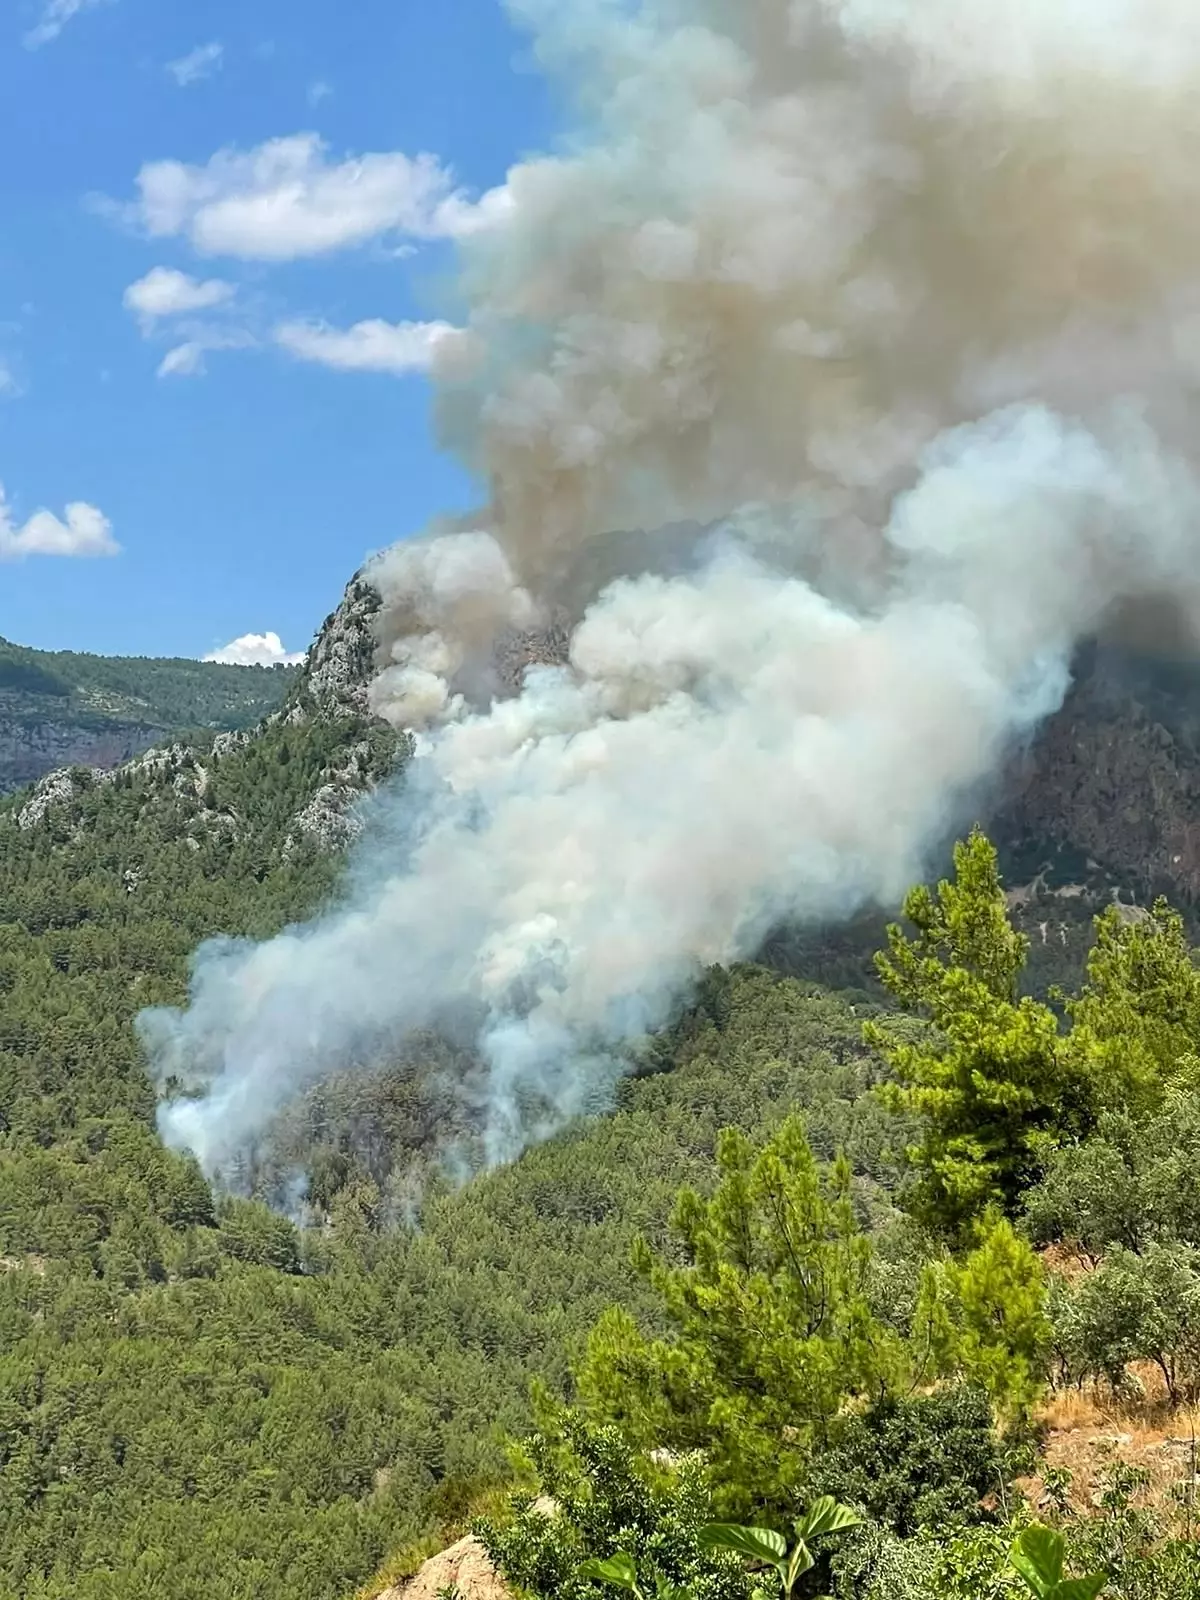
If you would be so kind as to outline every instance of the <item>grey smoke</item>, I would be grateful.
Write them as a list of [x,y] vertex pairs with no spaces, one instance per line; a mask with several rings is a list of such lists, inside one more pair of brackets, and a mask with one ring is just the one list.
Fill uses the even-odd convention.
[[[438,426],[486,486],[487,507],[462,527],[397,544],[367,570],[383,597],[373,709],[417,734],[418,750],[387,828],[368,835],[349,906],[264,944],[207,946],[198,953],[187,1010],[146,1016],[143,1031],[157,1068],[205,1087],[161,1109],[163,1135],[216,1168],[314,1077],[451,1013],[478,1017],[490,1155],[498,1160],[586,1101],[624,1043],[660,1022],[703,964],[748,954],[780,918],[833,918],[903,891],[970,791],[1021,734],[1062,703],[1074,646],[1131,605],[1168,606],[1188,638],[1200,619],[1200,522],[1194,465],[1200,347],[1200,12],[1178,0],[696,0],[512,0],[546,65],[576,89],[580,124],[567,153],[524,163],[509,175],[510,206],[463,250],[466,328],[438,349]],[[565,610],[576,619],[567,665],[530,668],[520,693],[503,695],[491,666],[495,641]],[[522,1123],[522,1094],[534,1088],[554,1109],[535,1131]]]

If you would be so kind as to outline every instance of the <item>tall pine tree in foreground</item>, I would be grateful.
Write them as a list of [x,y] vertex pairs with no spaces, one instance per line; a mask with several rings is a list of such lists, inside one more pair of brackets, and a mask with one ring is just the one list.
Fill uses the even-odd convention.
[[913,935],[897,924],[888,929],[888,948],[876,958],[879,975],[892,996],[926,1025],[916,1030],[905,1020],[869,1021],[864,1032],[889,1063],[894,1079],[880,1091],[891,1107],[920,1119],[921,1139],[906,1152],[917,1179],[913,1208],[926,1225],[960,1238],[975,1218],[994,1205],[1015,1214],[1021,1193],[1039,1173],[1046,1149],[1057,1134],[1073,1096],[1056,1016],[1048,1006],[1018,993],[1028,940],[1011,924],[993,845],[978,829],[954,848],[955,880],[911,889],[902,908]]

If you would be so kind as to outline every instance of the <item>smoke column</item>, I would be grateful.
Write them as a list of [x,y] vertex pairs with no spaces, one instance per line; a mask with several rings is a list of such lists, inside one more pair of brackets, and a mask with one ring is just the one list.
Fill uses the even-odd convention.
[[[572,88],[578,126],[562,153],[515,167],[493,225],[467,241],[460,274],[466,326],[440,346],[436,401],[442,438],[477,472],[487,506],[461,527],[397,544],[367,569],[383,598],[373,709],[417,735],[418,755],[357,862],[346,906],[267,943],[201,949],[186,1011],[148,1014],[142,1029],[156,1067],[204,1088],[161,1109],[163,1135],[216,1168],[306,1084],[381,1038],[470,1015],[486,1065],[488,1152],[501,1160],[530,1138],[519,1104],[533,1088],[563,1117],[609,1075],[618,1046],[661,1021],[703,964],[749,954],[779,918],[838,918],[869,899],[894,900],[1014,740],[1062,703],[1073,648],[1133,601],[1169,602],[1187,631],[1200,616],[1200,522],[1195,467],[1200,376],[1200,9],[1184,0],[510,0],[544,66]],[[497,639],[565,613],[573,622],[567,663],[529,669],[519,693],[503,693],[492,666]]]

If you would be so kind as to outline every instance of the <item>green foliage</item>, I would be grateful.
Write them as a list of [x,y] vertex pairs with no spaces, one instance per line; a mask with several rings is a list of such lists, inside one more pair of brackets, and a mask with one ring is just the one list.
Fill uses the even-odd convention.
[[980,1226],[978,1244],[964,1259],[930,1263],[925,1272],[914,1327],[914,1342],[938,1374],[954,1374],[984,1389],[997,1415],[1011,1423],[1025,1419],[1042,1389],[1052,1330],[1045,1311],[1046,1283],[1041,1261],[1005,1218]]
[[1116,1472],[1093,1515],[1067,1519],[1060,1530],[1031,1526],[1020,1512],[1010,1521],[900,1540],[869,1524],[852,1537],[835,1563],[833,1590],[837,1600],[1016,1600],[1047,1594],[1058,1600],[1091,1600],[1099,1594],[1110,1600],[1179,1600],[1199,1592],[1200,1548],[1195,1541],[1167,1538],[1160,1518],[1130,1508],[1128,1472]]
[[[129,769],[113,783],[85,787],[26,830],[0,805],[0,1311],[0,1596],[5,1600],[293,1600],[333,1600],[351,1591],[393,1549],[440,1525],[447,1484],[464,1500],[505,1473],[504,1437],[528,1428],[530,1375],[565,1388],[571,1355],[606,1304],[623,1301],[652,1323],[658,1307],[625,1263],[638,1230],[666,1244],[665,1218],[680,1184],[711,1187],[713,1142],[729,1121],[759,1139],[798,1103],[821,1151],[846,1143],[872,1206],[892,1179],[886,1118],[868,1095],[876,1068],[860,1045],[860,1021],[842,1001],[752,968],[714,975],[699,1006],[656,1045],[655,1072],[620,1088],[617,1109],[455,1193],[429,1169],[430,1154],[462,1109],[444,1086],[473,1066],[444,1042],[418,1039],[404,1060],[322,1085],[288,1114],[243,1176],[255,1197],[217,1204],[194,1164],[164,1149],[153,1131],[155,1099],[130,1024],[142,1005],[181,1001],[190,951],[210,933],[264,935],[309,912],[333,891],[339,861],[306,845],[284,852],[295,818],[332,771],[357,761],[368,776],[385,774],[398,752],[388,731],[350,716],[273,724],[242,743],[192,746],[190,764]],[[318,1227],[298,1230],[262,1204],[307,1166]]]
[[874,1521],[904,1536],[923,1528],[942,1529],[981,1518],[981,1501],[1006,1483],[1011,1468],[996,1439],[990,1403],[982,1389],[960,1384],[931,1394],[912,1397],[890,1396],[861,1413],[852,1413],[840,1422],[834,1446],[816,1456],[808,1483],[866,1511]]
[[1066,1543],[1062,1533],[1040,1525],[1034,1525],[1022,1531],[1014,1542],[1009,1555],[1010,1562],[1036,1600],[1095,1600],[1105,1586],[1106,1580],[1103,1573],[1074,1578],[1064,1577],[1064,1567]]
[[[1096,1514],[1065,1522],[1071,1565],[1104,1571],[1114,1597],[1127,1597],[1131,1600],[1171,1600],[1200,1593],[1200,1547],[1190,1511],[1185,1519],[1176,1517],[1167,1505],[1147,1505],[1145,1493],[1150,1478],[1146,1471],[1114,1459],[1103,1476]],[[1185,1485],[1189,1507],[1195,1499],[1195,1484]]]
[[1083,1276],[1074,1287],[1061,1289],[1056,1309],[1055,1338],[1064,1376],[1075,1381],[1103,1377],[1116,1391],[1124,1387],[1127,1365],[1134,1361],[1150,1361],[1160,1370],[1172,1404],[1200,1397],[1200,1251],[1191,1246],[1155,1243],[1141,1256],[1116,1245],[1096,1270]]
[[1200,1071],[1196,1050],[1200,1035],[1200,979],[1181,916],[1160,898],[1149,912],[1132,918],[1124,907],[1112,906],[1096,919],[1096,939],[1087,963],[1087,982],[1079,996],[1065,1000],[1071,1022],[1070,1049],[1078,1073],[1086,1080],[1093,1105],[1140,1113],[1156,1110],[1169,1090],[1195,1085]]
[[1025,1225],[1036,1244],[1066,1241],[1094,1265],[1116,1244],[1139,1255],[1154,1241],[1200,1244],[1200,1093],[1173,1093],[1161,1112],[1140,1119],[1125,1111],[1103,1113],[1091,1138],[1065,1145],[1051,1156],[1043,1179],[1025,1198]]
[[700,1532],[710,1521],[712,1504],[707,1471],[698,1456],[688,1456],[669,1462],[651,1460],[634,1450],[614,1428],[593,1426],[577,1415],[563,1413],[545,1419],[545,1428],[528,1442],[529,1457],[545,1499],[525,1499],[508,1526],[481,1519],[474,1528],[498,1569],[526,1595],[554,1600],[579,1600],[596,1595],[595,1582],[660,1594],[683,1591],[694,1600],[745,1600],[749,1587],[739,1561],[705,1551]]
[[850,1399],[885,1393],[904,1365],[899,1339],[870,1309],[867,1290],[871,1253],[850,1201],[850,1167],[842,1158],[828,1174],[819,1169],[799,1118],[792,1118],[758,1151],[735,1129],[722,1133],[716,1157],[720,1181],[710,1201],[685,1189],[671,1218],[686,1264],[674,1266],[640,1243],[634,1261],[659,1298],[673,1337],[648,1340],[626,1310],[614,1309],[595,1328],[578,1384],[586,1406],[642,1446],[708,1450],[715,1466],[723,1505],[735,1511],[754,1499],[767,1506],[785,1503],[813,1450],[828,1443],[835,1420]]
[[[634,1594],[636,1600],[651,1600],[648,1594],[639,1583],[635,1563],[627,1554],[620,1553],[606,1561],[595,1560],[584,1563],[579,1570],[580,1575]],[[655,1581],[654,1600],[693,1600],[692,1591],[658,1575]]]
[[71,683],[65,678],[39,662],[36,652],[26,652],[0,639],[0,692],[9,696],[24,695],[65,699],[71,692]]
[[702,1548],[728,1550],[774,1570],[778,1576],[780,1592],[790,1600],[800,1579],[813,1571],[817,1564],[817,1556],[812,1549],[813,1542],[825,1536],[843,1532],[860,1524],[861,1519],[855,1512],[831,1496],[822,1496],[794,1524],[795,1542],[789,1552],[787,1539],[773,1530],[730,1524],[710,1524],[699,1531]]
[[888,929],[888,951],[878,957],[879,975],[893,997],[929,1024],[918,1036],[888,1021],[869,1021],[865,1035],[886,1057],[895,1079],[882,1090],[889,1105],[920,1118],[921,1138],[907,1153],[919,1180],[913,1207],[927,1223],[958,1237],[982,1211],[997,1203],[1014,1214],[1021,1194],[1039,1171],[1045,1148],[1060,1126],[1068,1085],[1054,1012],[1029,997],[1016,998],[1028,944],[1011,925],[992,844],[978,831],[955,848],[955,880],[940,883],[935,893],[920,885],[907,896],[903,912],[916,933],[910,939],[898,925]]
[[236,666],[185,659],[107,657],[67,651],[42,652],[0,640],[0,693],[16,702],[16,710],[24,700],[70,700],[72,713],[86,718],[130,721],[166,731],[207,727],[223,730],[249,728],[278,706],[298,676],[298,669],[282,667]]
[[300,1249],[296,1230],[290,1222],[261,1202],[230,1198],[224,1201],[221,1208],[218,1239],[219,1247],[232,1258],[255,1265],[275,1268],[288,1274],[299,1271]]
[[[164,1149],[154,1133],[155,1097],[129,1024],[142,1006],[182,1000],[188,955],[201,937],[269,934],[334,893],[338,862],[296,831],[296,816],[338,771],[382,778],[406,753],[386,730],[354,716],[319,718],[297,685],[294,711],[244,740],[202,741],[101,784],[82,779],[31,828],[0,810],[0,1600],[337,1599],[393,1549],[444,1525],[505,1475],[504,1440],[530,1426],[529,1378],[565,1395],[581,1355],[583,1397],[618,1429],[577,1421],[550,1431],[537,1469],[562,1508],[553,1518],[529,1504],[492,1541],[533,1594],[597,1597],[580,1565],[626,1553],[638,1574],[708,1600],[747,1600],[751,1581],[739,1559],[701,1548],[700,1529],[718,1516],[788,1525],[801,1498],[828,1492],[892,1523],[847,1529],[810,1575],[859,1600],[935,1600],[1002,1591],[1005,1552],[994,1527],[949,1533],[946,1519],[974,1516],[999,1447],[963,1390],[900,1399],[917,1377],[972,1375],[1004,1414],[1021,1412],[1041,1375],[1040,1269],[1010,1229],[994,1228],[920,1279],[927,1242],[895,1211],[897,1142],[920,1138],[926,1103],[900,1099],[901,1123],[877,1099],[880,1062],[862,1047],[863,995],[846,1001],[750,967],[709,973],[687,1015],[644,1049],[610,1116],[587,1119],[514,1165],[454,1190],[437,1171],[437,1142],[449,1131],[470,1150],[471,1115],[446,1085],[470,1079],[476,1062],[445,1040],[413,1039],[401,1058],[325,1082],[289,1111],[235,1178],[244,1196],[215,1198],[194,1163]],[[1109,1142],[1128,1177],[1142,1260],[1140,1351],[1154,1335],[1182,1396],[1193,1382],[1189,1293],[1195,1186],[1186,1070],[1140,985],[1168,1101],[1149,1124],[1141,1108],[1114,1109],[1091,1137]],[[960,962],[974,1014],[1007,1039],[1020,950],[976,882],[973,901],[941,900],[942,956]],[[1195,1570],[1182,1543],[1125,1540],[1125,1555],[1092,1561],[1068,1528],[1072,1567],[1105,1566],[1118,1598],[1183,1594]],[[1013,1210],[1049,1136],[1088,1131],[1075,1106],[1037,1109],[1028,1141],[983,1145]],[[1089,1223],[1117,1307],[1133,1295],[1113,1224]],[[944,1035],[910,1018],[891,1021],[892,1037],[927,1052],[967,1048],[969,1023]],[[295,1171],[307,1172],[311,1228],[279,1215]],[[1043,1192],[1071,1174],[1052,1158]]]

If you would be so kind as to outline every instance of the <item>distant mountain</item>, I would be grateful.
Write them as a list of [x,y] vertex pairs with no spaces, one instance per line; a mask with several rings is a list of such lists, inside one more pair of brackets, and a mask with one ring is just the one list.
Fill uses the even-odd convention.
[[233,666],[182,659],[107,657],[75,652],[43,652],[0,639],[0,794],[23,786],[56,769],[74,765],[109,770],[175,733],[205,729],[230,733],[252,726],[280,705],[298,669]]

